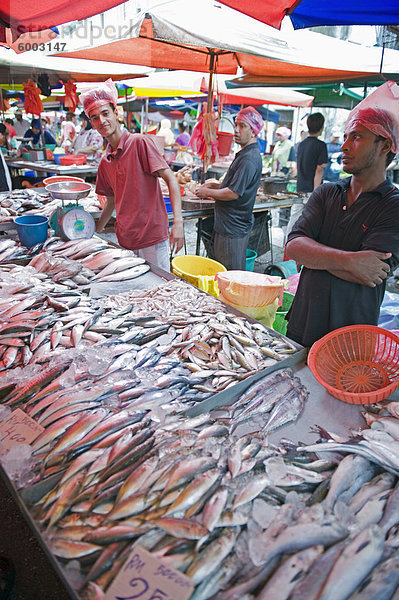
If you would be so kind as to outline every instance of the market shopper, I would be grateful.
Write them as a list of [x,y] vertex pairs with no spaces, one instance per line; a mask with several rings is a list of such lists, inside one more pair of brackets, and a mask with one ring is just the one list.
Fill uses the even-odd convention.
[[[291,137],[291,130],[287,127],[278,127],[276,130],[276,135],[277,141],[273,149],[271,157],[271,176],[283,177],[287,177],[292,171],[293,164],[295,164],[295,153],[293,143],[289,138]],[[279,226],[285,231],[291,215],[291,207],[279,208]]]
[[2,152],[0,150],[0,192],[11,191],[12,189],[12,182],[8,166],[6,162]]
[[297,169],[297,184],[296,189],[297,193],[301,194],[303,200],[303,204],[296,204],[292,206],[290,219],[287,228],[287,232],[289,233],[301,213],[310,193],[318,187],[322,182],[323,173],[328,161],[327,145],[323,141],[318,139],[322,132],[324,127],[324,117],[320,112],[310,114],[307,119],[308,136],[298,144],[296,155]]
[[4,152],[6,153],[13,148],[12,147],[11,141],[9,137],[9,133],[5,123],[0,123],[0,149],[5,151]]
[[182,122],[178,123],[179,134],[176,139],[176,141],[174,145],[177,146],[187,147],[190,141],[191,136],[190,135],[186,130],[186,123]]
[[285,176],[289,174],[290,169],[289,160],[293,144],[291,140],[289,139],[291,135],[291,130],[286,127],[278,127],[276,130],[276,135],[277,141],[275,145],[271,157],[272,165],[272,176]]
[[53,136],[47,129],[42,130],[42,126],[40,118],[34,118],[31,123],[31,127],[26,131],[24,135],[24,139],[27,142],[22,142],[22,146],[26,143],[33,145],[41,145],[42,141],[42,133],[45,144],[57,145],[56,139]]
[[173,132],[171,128],[171,121],[168,119],[163,119],[161,122],[160,128],[158,132],[157,131],[156,136],[165,138],[164,139],[164,147],[168,147],[173,145],[175,140]]
[[76,128],[75,124],[76,116],[72,111],[67,112],[65,120],[61,124],[61,131],[60,146],[66,150],[66,152],[72,152],[72,146],[76,136]]
[[334,128],[331,133],[330,141],[326,143],[327,147],[328,157],[328,165],[325,167],[323,175],[323,182],[334,182],[340,180],[340,174],[342,170],[342,166],[341,159],[342,159],[341,144],[340,140],[341,134],[338,128]]
[[79,114],[80,116],[81,126],[78,134],[75,136],[73,141],[69,148],[69,151],[75,154],[85,154],[89,160],[100,161],[103,154],[103,142],[104,144],[103,136],[93,128],[88,117],[84,111]]
[[288,236],[286,251],[289,257],[303,266],[297,291],[288,318],[287,336],[305,346],[310,346],[317,340],[329,332],[341,327],[356,324],[377,325],[380,307],[384,295],[386,280],[391,270],[396,268],[399,263],[399,190],[386,179],[386,167],[399,147],[399,111],[393,114],[378,108],[371,108],[368,103],[363,109],[361,103],[358,110],[350,114],[345,126],[342,161],[344,170],[353,176],[335,183],[326,183],[313,192],[301,216]]
[[[159,152],[153,136],[129,133],[126,129],[122,130],[118,121],[117,106],[117,91],[111,79],[104,84],[80,95],[85,111],[94,127],[108,142],[105,155],[100,162],[97,177],[96,192],[107,197],[106,203],[97,224],[97,231],[101,232],[112,215],[114,208],[116,212],[116,222],[115,229],[120,245],[133,251],[138,255],[167,271],[170,270],[170,250],[175,253],[182,248],[184,239],[180,191],[176,178]],[[169,235],[167,213],[159,182],[159,176],[163,179],[168,187],[174,215],[173,224]]]
[[15,112],[15,118],[13,122],[13,126],[15,130],[18,137],[23,137],[26,132],[30,127],[30,124],[28,120],[23,118],[23,113],[19,110]]
[[235,269],[246,270],[246,251],[248,246],[249,236],[254,222],[253,208],[262,172],[262,161],[257,140],[257,136],[263,127],[263,119],[257,110],[251,107],[246,107],[239,112],[235,121],[234,138],[236,143],[241,147],[230,166],[222,183],[205,183],[198,188],[196,195],[201,198],[210,197],[215,200],[213,241],[215,258],[229,270]]

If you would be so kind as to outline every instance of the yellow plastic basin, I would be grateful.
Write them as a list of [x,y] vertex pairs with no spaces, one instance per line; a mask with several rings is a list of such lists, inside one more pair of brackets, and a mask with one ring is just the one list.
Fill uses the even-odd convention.
[[208,258],[195,255],[183,255],[173,258],[171,263],[172,267],[172,273],[178,277],[183,279],[200,289],[216,297],[219,295],[219,290],[215,279],[215,275],[220,272],[227,270],[221,263]]

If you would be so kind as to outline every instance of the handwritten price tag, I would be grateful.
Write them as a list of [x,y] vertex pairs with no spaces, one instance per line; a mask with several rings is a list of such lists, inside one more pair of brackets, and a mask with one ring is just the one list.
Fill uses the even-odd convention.
[[44,430],[44,427],[35,421],[20,409],[14,410],[8,418],[0,424],[0,453],[4,454],[14,445],[23,443],[28,444],[35,440]]
[[194,584],[189,578],[175,569],[164,566],[161,561],[139,546],[137,546],[133,551],[118,574],[105,596],[105,600],[188,600],[194,589]]

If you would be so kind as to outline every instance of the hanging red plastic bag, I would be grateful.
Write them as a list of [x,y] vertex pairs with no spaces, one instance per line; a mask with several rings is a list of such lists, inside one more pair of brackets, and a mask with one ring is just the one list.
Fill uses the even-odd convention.
[[43,106],[42,102],[40,98],[40,90],[33,81],[29,79],[27,83],[23,82],[24,93],[25,97],[24,105],[25,111],[28,114],[39,116],[43,110]]
[[218,157],[218,151],[217,134],[215,126],[214,114],[210,113],[205,113],[198,121],[192,133],[189,145],[193,150],[204,162],[204,172],[206,172],[210,164],[212,164]]
[[65,93],[65,98],[64,103],[66,107],[70,108],[72,112],[75,112],[77,106],[79,102],[77,94],[77,86],[72,80],[68,80],[64,85]]

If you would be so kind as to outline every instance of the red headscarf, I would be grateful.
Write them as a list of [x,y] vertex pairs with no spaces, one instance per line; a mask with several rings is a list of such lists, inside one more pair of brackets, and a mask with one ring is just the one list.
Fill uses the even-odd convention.
[[246,107],[238,113],[236,117],[236,121],[242,121],[248,124],[251,128],[255,135],[257,136],[263,127],[263,118],[257,110],[252,107]]

